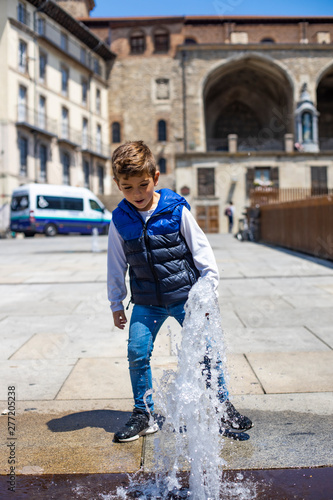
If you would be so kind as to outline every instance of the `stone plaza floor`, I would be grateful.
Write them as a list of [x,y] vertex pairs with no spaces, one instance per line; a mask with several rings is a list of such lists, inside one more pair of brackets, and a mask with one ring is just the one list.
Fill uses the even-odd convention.
[[[113,434],[128,417],[133,405],[126,356],[128,327],[122,331],[114,328],[106,292],[106,259],[107,237],[98,237],[99,252],[92,252],[92,238],[75,236],[48,238],[41,236],[33,238],[0,240],[0,320],[1,342],[0,387],[1,435],[6,437],[8,420],[8,387],[15,387],[16,406],[17,474],[77,473],[113,473],[137,471],[141,467],[147,471],[152,470],[154,458],[154,440],[158,434],[125,445],[112,442]],[[333,466],[331,439],[333,420],[333,264],[281,249],[254,243],[238,241],[230,235],[208,235],[221,273],[219,292],[220,309],[227,348],[227,362],[232,400],[236,407],[251,418],[256,426],[249,432],[250,439],[243,442],[224,439],[223,454],[228,469],[248,469]],[[174,320],[167,320],[156,340],[152,364],[154,378],[159,379],[165,369],[176,369],[180,328]],[[6,439],[1,442],[0,474],[8,474]]]

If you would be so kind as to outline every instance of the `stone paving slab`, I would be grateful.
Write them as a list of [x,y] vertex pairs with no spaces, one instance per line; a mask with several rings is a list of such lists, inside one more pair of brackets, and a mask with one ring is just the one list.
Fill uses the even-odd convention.
[[[18,332],[17,331],[15,335],[11,335],[5,332],[1,334],[1,341],[0,360],[7,360],[11,358],[15,353],[17,351],[31,338],[31,332]],[[1,323],[0,328],[1,330]]]
[[259,381],[248,362],[243,354],[229,354],[227,357],[227,372],[229,377],[228,384],[229,391],[231,395],[256,394],[262,394],[263,392]]
[[[313,415],[288,411],[277,413],[269,411],[252,410],[250,414],[246,408],[240,408],[244,414],[249,414],[255,423],[254,427],[248,433],[243,435],[248,440],[238,441],[225,437],[219,437],[221,444],[221,455],[225,463],[225,470],[268,469],[281,469],[299,467],[316,467],[333,465],[333,450],[330,445],[333,422],[333,416],[316,416],[316,426],[313,425]],[[146,440],[144,459],[144,470],[148,472],[156,469],[155,460],[160,458],[155,449],[164,441],[162,449],[167,456],[174,448],[175,434],[171,433],[163,436],[162,442],[161,437],[157,434]],[[183,470],[188,470],[189,466],[183,458],[179,460],[183,465]]]
[[322,340],[321,341],[326,343],[327,346],[331,349],[333,349],[333,326],[322,326],[318,324],[316,324],[308,330]]
[[98,314],[92,308],[83,315],[63,315],[61,314],[53,315],[51,322],[49,316],[45,315],[21,316],[8,316],[2,320],[2,328],[10,335],[14,335],[23,331],[28,332],[32,334],[49,332],[62,334],[63,333],[72,334],[80,332],[83,335],[87,333],[96,332],[95,334],[104,333],[109,336],[112,343],[112,335],[115,335],[116,330],[112,323],[112,319],[109,312],[102,314]]
[[74,332],[68,333],[37,333],[19,349],[15,353],[11,359],[64,359],[73,358],[75,359],[89,357],[121,357],[126,358],[126,337],[123,333],[111,342],[110,337],[104,333],[95,334],[92,332],[83,334],[79,331],[75,330]]
[[26,400],[31,399],[54,399],[66,379],[72,370],[76,362],[75,359],[60,360],[39,359],[35,360],[2,360],[0,366],[0,378],[1,382],[0,389],[0,400],[6,399],[7,391],[7,386],[16,386],[17,394],[18,399]]
[[298,295],[287,295],[283,297],[286,302],[290,304],[295,308],[302,308],[307,307],[311,308],[315,307],[318,308],[322,308],[333,307],[333,295],[328,293],[324,294],[318,294],[302,296]]
[[310,307],[306,308],[306,307],[289,310],[285,310],[282,315],[280,311],[267,311],[263,310],[243,311],[238,311],[238,315],[243,324],[247,327],[271,327],[272,325],[287,326],[292,327],[301,325],[305,326],[309,325],[318,324],[328,326],[333,324],[333,307]]
[[225,329],[225,339],[228,353],[259,353],[270,352],[307,351],[322,351],[330,349],[326,343],[330,338],[333,345],[333,330],[331,329],[324,334],[320,333],[319,338],[304,327],[300,326],[291,327],[281,326],[278,330],[274,327],[259,328],[241,328]]
[[[123,404],[90,401],[86,406],[72,404],[66,409],[47,407],[42,411],[18,411],[16,418],[16,474],[57,474],[137,472],[141,466],[143,440],[139,440],[123,445],[113,442],[113,433],[128,420],[130,412],[121,409]],[[6,474],[8,470],[8,451],[6,447],[7,442],[0,442],[0,474]],[[7,416],[3,414],[0,418],[1,436],[7,435]],[[30,401],[31,408],[40,406],[40,402]]]
[[78,305],[79,301],[78,300],[64,299],[56,303],[49,300],[42,299],[40,300],[33,299],[33,300],[26,299],[21,301],[17,300],[7,304],[3,304],[1,308],[2,312],[8,315],[23,316],[30,315],[28,316],[42,315],[40,314],[51,316],[57,315],[61,311],[62,314],[71,314]]
[[[225,462],[224,468],[229,470],[248,469],[264,469],[333,466],[333,449],[331,445],[331,435],[333,423],[333,393],[318,393],[316,394],[304,394],[252,395],[232,397],[232,401],[239,411],[252,419],[254,426],[245,436],[246,440],[242,441],[219,437],[221,444],[221,454]],[[144,470],[148,472],[155,469],[155,461],[159,456],[155,449],[162,445],[162,456],[173,450],[175,438],[174,433],[169,433],[163,430],[146,440],[144,451]],[[181,460],[184,470],[190,469],[185,461]]]
[[312,352],[274,353],[248,353],[247,358],[253,370],[260,381],[266,393],[295,393],[318,392],[328,392],[333,391],[333,351]]
[[[60,400],[75,399],[102,399],[107,398],[114,399],[131,398],[131,388],[127,362],[122,358],[93,358],[79,359],[75,366],[56,397]],[[227,362],[227,371],[229,375],[230,392],[233,394],[260,394],[263,392],[257,379],[248,363],[243,355],[229,355]],[[156,386],[166,370],[176,371],[177,367],[177,358],[172,356],[153,356],[151,364],[153,376]]]

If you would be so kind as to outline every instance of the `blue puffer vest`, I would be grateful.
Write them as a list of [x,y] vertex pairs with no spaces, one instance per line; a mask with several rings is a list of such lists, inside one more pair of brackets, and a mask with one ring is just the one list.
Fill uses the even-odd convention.
[[134,304],[161,306],[165,306],[187,299],[189,291],[198,278],[199,273],[194,264],[192,255],[180,231],[182,211],[184,206],[191,209],[184,198],[168,189],[163,189],[158,191],[160,198],[157,208],[145,224],[137,209],[124,199],[113,212],[113,223],[124,241],[124,250],[129,266],[129,270],[131,290],[131,299]]

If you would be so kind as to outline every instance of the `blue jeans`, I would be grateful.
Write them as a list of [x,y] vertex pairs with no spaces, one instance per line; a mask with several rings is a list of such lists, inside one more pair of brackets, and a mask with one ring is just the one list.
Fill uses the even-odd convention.
[[[174,317],[182,327],[185,316],[184,306],[186,302],[180,302],[165,307],[134,305],[129,328],[128,356],[130,375],[134,399],[134,407],[146,411],[147,409],[144,401],[144,397],[147,391],[152,390],[152,374],[150,364],[150,360],[154,344],[157,334],[165,320],[169,317]],[[222,369],[222,362],[218,362],[216,368],[219,372],[218,379],[218,396],[221,402],[228,398],[228,395]],[[210,387],[210,360],[209,355],[205,355],[203,361],[204,367],[202,372],[206,379],[206,386]],[[154,404],[151,392],[146,398],[146,403],[150,412],[154,412]]]

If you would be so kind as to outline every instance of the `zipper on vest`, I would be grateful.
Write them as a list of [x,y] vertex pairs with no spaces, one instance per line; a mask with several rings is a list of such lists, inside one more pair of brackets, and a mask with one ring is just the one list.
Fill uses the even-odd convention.
[[160,307],[164,306],[163,305],[161,299],[161,295],[159,287],[159,280],[153,265],[151,253],[150,248],[149,238],[147,232],[147,225],[149,221],[154,216],[152,215],[148,220],[148,221],[143,224],[143,228],[144,238],[145,243],[147,252],[149,266],[150,266],[152,273],[154,277],[156,288],[157,300]]
[[132,298],[134,297],[131,296],[126,308],[126,312],[128,310],[132,301]]

